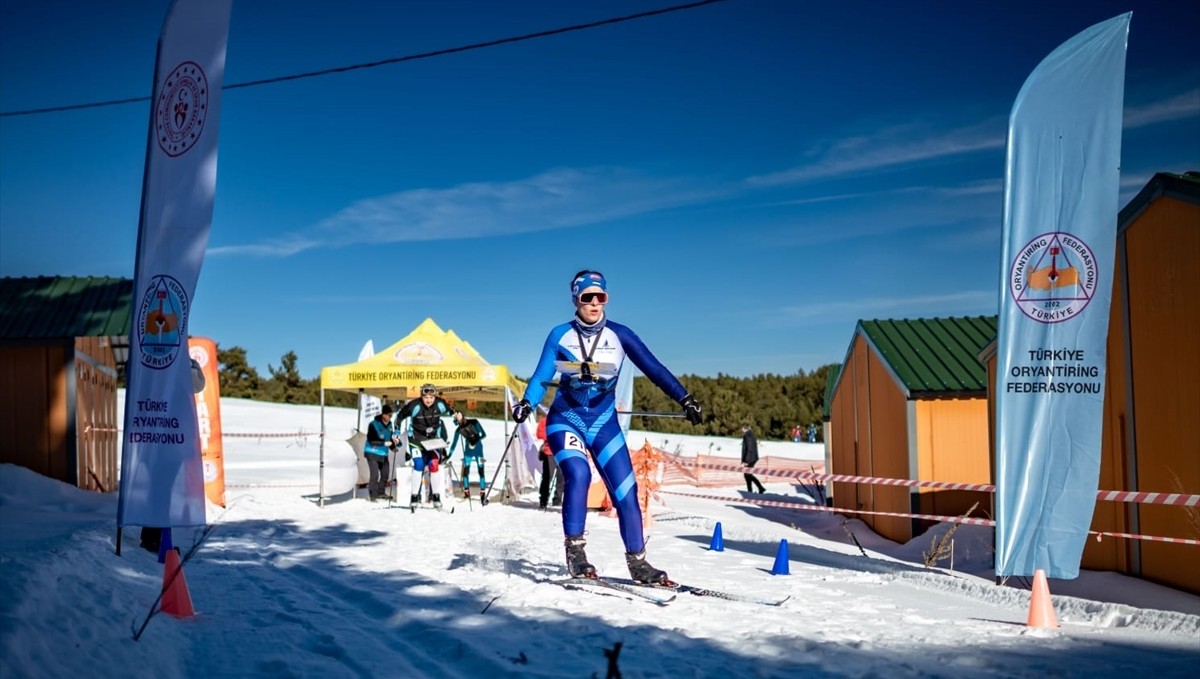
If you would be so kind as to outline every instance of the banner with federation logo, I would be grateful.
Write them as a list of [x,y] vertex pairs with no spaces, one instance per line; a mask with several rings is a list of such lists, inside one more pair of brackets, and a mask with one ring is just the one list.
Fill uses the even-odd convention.
[[213,340],[201,337],[190,337],[188,342],[199,439],[200,440],[205,494],[210,503],[222,507],[226,507],[223,462],[223,450],[217,348]]
[[170,8],[158,41],[137,247],[117,523],[121,525],[160,527],[201,525],[205,524],[204,476],[187,339],[189,313],[211,226],[216,183],[218,125],[231,0],[176,0]]
[[1051,578],[1076,578],[1092,517],[1099,477],[1107,336],[1115,251],[1126,45],[1130,18],[1128,13],[1088,28],[1057,48],[1031,74],[1018,95],[1010,117],[1007,148],[996,388],[996,575],[1031,575],[1040,568]]

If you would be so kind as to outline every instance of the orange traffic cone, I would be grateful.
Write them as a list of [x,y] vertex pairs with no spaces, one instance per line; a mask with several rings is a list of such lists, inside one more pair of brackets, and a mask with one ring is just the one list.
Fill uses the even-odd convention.
[[179,618],[189,617],[195,614],[190,595],[183,572],[179,554],[174,548],[166,552],[161,605],[161,611]]
[[1037,568],[1034,575],[1034,580],[1031,595],[1031,603],[1027,623],[1027,627],[1038,628],[1057,628],[1058,625],[1049,589],[1045,571]]

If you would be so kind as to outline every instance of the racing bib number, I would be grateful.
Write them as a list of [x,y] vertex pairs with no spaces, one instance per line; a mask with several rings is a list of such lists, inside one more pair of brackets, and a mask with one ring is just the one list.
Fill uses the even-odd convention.
[[568,432],[564,438],[563,450],[575,450],[581,452],[585,452],[585,446],[578,436],[573,433]]

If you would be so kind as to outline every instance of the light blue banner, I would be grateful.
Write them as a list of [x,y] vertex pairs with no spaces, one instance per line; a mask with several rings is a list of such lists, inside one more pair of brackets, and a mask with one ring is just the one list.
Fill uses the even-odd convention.
[[1003,576],[1031,575],[1039,568],[1052,578],[1076,578],[1096,499],[1100,462],[1107,336],[1115,251],[1125,59],[1130,13],[1125,14],[1084,30],[1055,50],[1030,75],[1017,97],[1010,116],[1006,166],[996,391],[996,575]]

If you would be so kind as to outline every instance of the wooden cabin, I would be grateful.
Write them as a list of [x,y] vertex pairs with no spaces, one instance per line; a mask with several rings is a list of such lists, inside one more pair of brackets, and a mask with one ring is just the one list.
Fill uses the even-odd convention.
[[[988,484],[992,478],[989,456],[986,372],[977,355],[997,334],[996,316],[860,321],[826,404],[829,409],[829,473],[895,479]],[[837,482],[832,484],[832,506],[859,511],[961,516],[977,501],[981,504],[973,515],[984,516],[990,508],[990,493]],[[850,514],[864,521],[878,533],[902,544],[924,531],[931,522],[902,517]]]
[[103,491],[116,490],[118,481],[119,449],[117,410],[118,369],[127,359],[133,280],[117,278],[77,277],[39,277],[35,278],[0,278],[0,462],[16,464],[81,488]]

